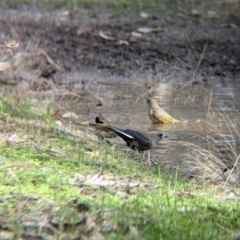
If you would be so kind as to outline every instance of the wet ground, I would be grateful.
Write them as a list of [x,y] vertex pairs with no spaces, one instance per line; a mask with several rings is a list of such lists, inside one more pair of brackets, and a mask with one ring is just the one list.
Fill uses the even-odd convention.
[[[101,114],[112,119],[112,124],[124,128],[159,130],[168,134],[169,138],[161,144],[157,150],[153,151],[156,164],[162,164],[170,169],[178,169],[190,177],[197,176],[204,179],[206,175],[217,174],[212,179],[225,181],[227,176],[223,173],[232,170],[239,153],[239,121],[240,97],[239,93],[240,59],[240,19],[238,15],[239,4],[236,2],[236,8],[223,15],[219,12],[211,12],[203,18],[199,16],[188,15],[180,13],[150,14],[144,18],[138,13],[113,17],[107,9],[102,10],[94,14],[92,9],[82,10],[77,13],[62,11],[46,12],[35,8],[25,9],[0,9],[1,44],[14,40],[20,43],[21,58],[15,68],[0,73],[1,91],[10,91],[20,97],[27,96],[31,98],[45,99],[54,96],[56,100],[56,108],[62,113],[69,111],[76,112],[83,121],[93,120],[96,115]],[[182,120],[183,124],[173,125],[152,125],[147,115],[146,97],[150,94],[155,97],[163,108],[177,118]],[[5,59],[8,55],[2,55]]]

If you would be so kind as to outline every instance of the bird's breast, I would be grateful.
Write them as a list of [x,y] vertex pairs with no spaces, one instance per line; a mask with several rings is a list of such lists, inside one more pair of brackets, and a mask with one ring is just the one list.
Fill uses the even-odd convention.
[[160,121],[156,118],[154,116],[154,111],[151,109],[149,109],[148,113],[150,120],[154,123],[159,123]]

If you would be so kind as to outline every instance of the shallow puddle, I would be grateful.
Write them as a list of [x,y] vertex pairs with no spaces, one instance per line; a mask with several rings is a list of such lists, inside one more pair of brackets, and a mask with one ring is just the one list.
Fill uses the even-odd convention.
[[[170,169],[177,169],[184,174],[205,179],[209,178],[214,181],[225,181],[226,177],[223,173],[232,169],[239,153],[239,111],[239,85],[231,83],[227,83],[216,77],[211,83],[188,83],[180,82],[160,83],[148,82],[143,80],[137,81],[128,78],[104,77],[93,78],[89,81],[90,76],[86,75],[81,79],[85,79],[87,83],[82,90],[82,100],[74,104],[70,101],[64,106],[79,114],[82,121],[87,121],[94,122],[95,117],[100,114],[107,118],[112,125],[125,129],[155,130],[168,134],[168,139],[161,141],[156,149],[151,150],[155,164],[163,165]],[[175,118],[183,122],[179,124],[152,124],[147,113],[148,107],[145,99],[150,94],[157,100],[158,104]]]

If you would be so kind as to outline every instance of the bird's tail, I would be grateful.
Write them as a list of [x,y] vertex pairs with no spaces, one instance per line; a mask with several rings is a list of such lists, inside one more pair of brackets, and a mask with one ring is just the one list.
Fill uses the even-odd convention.
[[113,132],[119,136],[120,137],[124,139],[132,139],[133,137],[129,134],[127,133],[123,130],[119,128],[114,127],[114,126],[103,124],[97,124],[89,123],[90,126],[92,126],[98,130],[99,130],[107,132]]
[[181,121],[176,119],[172,118],[172,123],[181,123]]
[[162,122],[166,124],[169,123],[178,123],[182,122],[180,121],[176,119],[175,119],[169,115],[165,115],[164,117],[163,115]]

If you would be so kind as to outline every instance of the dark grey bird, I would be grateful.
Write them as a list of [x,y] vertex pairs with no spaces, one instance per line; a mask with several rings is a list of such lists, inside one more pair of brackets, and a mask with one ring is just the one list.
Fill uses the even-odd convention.
[[[146,131],[140,131],[128,129],[121,129],[110,125],[100,124],[92,124],[90,123],[89,125],[94,127],[99,130],[107,132],[111,131],[118,135],[120,137],[126,142],[127,146],[136,151],[141,152],[152,149],[159,141],[165,138],[167,138],[167,135],[165,134],[160,133],[156,131],[150,131],[152,132]],[[150,160],[149,153],[148,151],[148,156],[149,164],[150,166]]]

